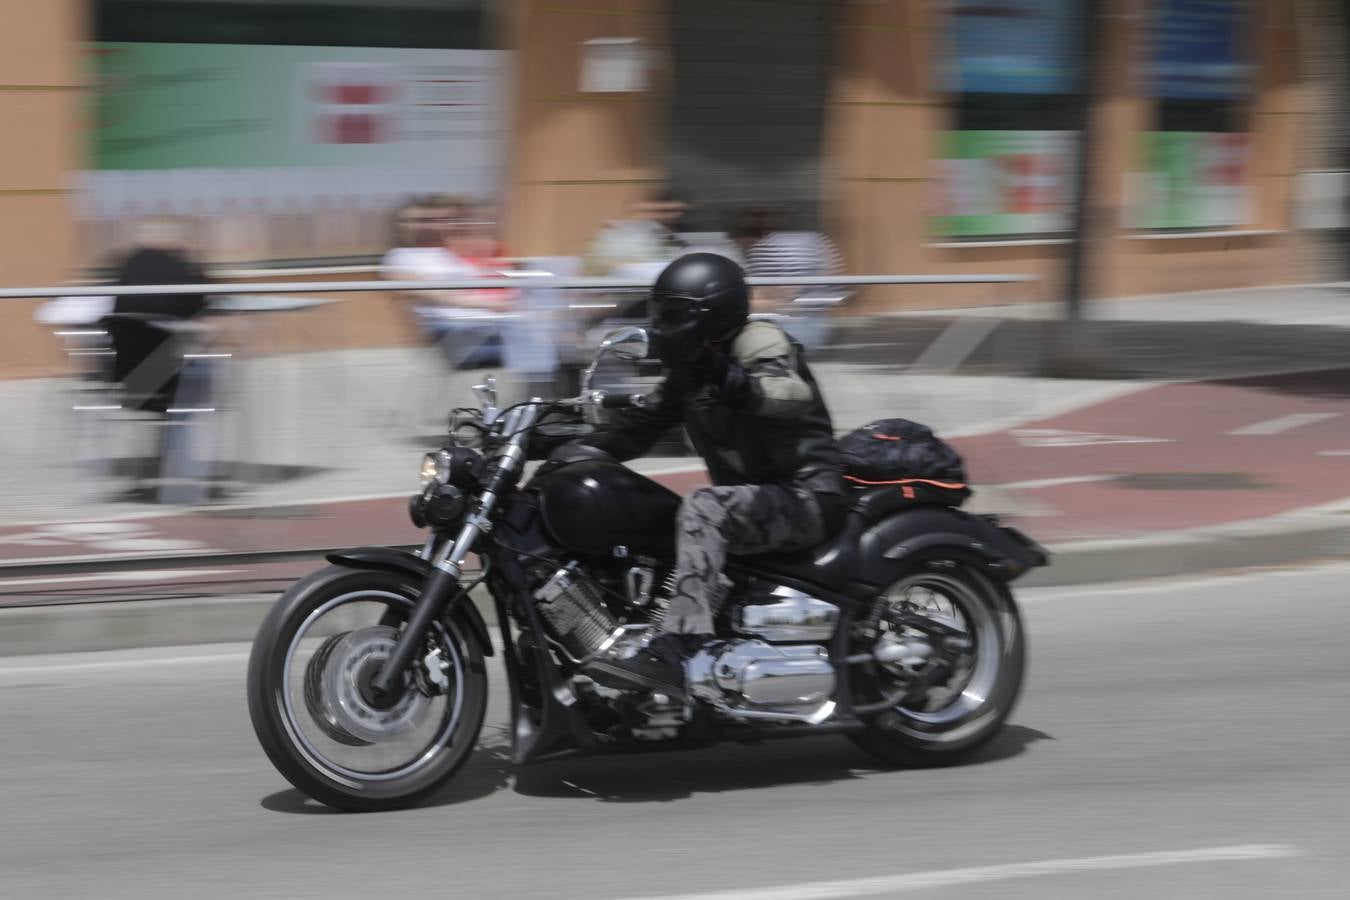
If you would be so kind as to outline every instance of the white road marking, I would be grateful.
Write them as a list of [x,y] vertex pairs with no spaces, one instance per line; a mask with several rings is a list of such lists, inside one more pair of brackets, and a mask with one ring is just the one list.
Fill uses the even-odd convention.
[[1350,450],[1325,450],[1323,451],[1319,451],[1317,455],[1327,457],[1345,457],[1350,456]]
[[[980,424],[945,431],[940,435],[945,439],[951,439],[978,436],[1005,431],[1024,424],[1054,419],[1090,407],[1099,405],[1159,386],[1158,382],[1107,382],[1094,386],[1085,386],[1075,391],[1071,397],[1061,397],[1032,405],[1021,412],[995,418]],[[1030,390],[1034,392],[1038,389],[1033,385]]]
[[205,549],[205,545],[199,541],[155,536],[155,530],[148,525],[129,522],[76,522],[38,526],[36,530],[0,536],[0,543],[11,543],[35,546],[70,545],[110,551],[164,552],[176,550]]
[[86,575],[62,576],[49,576],[20,579],[0,579],[0,589],[27,586],[57,586],[70,583],[108,582],[137,582],[167,580],[179,580],[185,577],[231,574],[241,570],[233,569],[187,569],[185,570],[145,570]]
[[102,540],[90,545],[111,552],[158,552],[183,551],[197,549],[206,549],[206,545],[199,541],[184,539],[149,537]]
[[61,523],[45,526],[43,530],[55,533],[76,536],[94,535],[100,537],[107,535],[124,535],[130,533],[140,533],[146,530],[144,526],[132,524],[124,521],[116,522],[83,522]]
[[1340,416],[1342,413],[1294,413],[1231,430],[1227,434],[1231,436],[1267,436],[1279,434],[1311,424]]
[[1010,433],[1020,445],[1032,447],[1072,447],[1123,444],[1136,444],[1174,442],[1174,439],[1083,432],[1055,429],[1014,429]]
[[[1010,490],[1031,490],[1083,483],[1089,483],[1113,480],[1118,476],[1110,475],[1080,475],[1078,476],[1068,476],[999,484],[988,486]],[[976,490],[981,486],[977,485]]]
[[1026,878],[1190,864],[1231,862],[1288,858],[1303,854],[1297,847],[1279,844],[1261,844],[1091,857],[1054,859],[1033,862],[917,872],[897,875],[751,889],[653,897],[646,900],[820,900],[912,891]]
[[0,667],[0,677],[49,673],[83,671],[104,671],[225,662],[234,663],[247,661],[249,653],[205,654],[194,656],[160,657],[145,659],[122,659],[77,663],[61,663],[50,665],[16,666]]
[[1001,323],[996,319],[964,318],[955,320],[929,344],[907,369],[914,372],[939,373],[955,370]]

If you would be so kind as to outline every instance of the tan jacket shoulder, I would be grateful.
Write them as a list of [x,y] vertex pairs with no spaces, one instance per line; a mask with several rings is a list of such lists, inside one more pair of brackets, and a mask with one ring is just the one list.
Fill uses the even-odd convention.
[[752,368],[757,361],[763,360],[788,358],[792,353],[791,341],[781,328],[771,322],[760,320],[756,320],[748,323],[735,338],[730,349],[730,356],[747,369]]

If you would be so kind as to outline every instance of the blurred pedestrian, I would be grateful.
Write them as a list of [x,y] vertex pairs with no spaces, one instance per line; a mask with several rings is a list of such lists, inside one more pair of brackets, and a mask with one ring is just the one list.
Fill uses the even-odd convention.
[[[209,302],[202,293],[187,292],[147,296],[119,295],[102,323],[111,340],[114,355],[110,379],[121,386],[123,407],[159,414],[181,427],[163,429],[150,474],[156,472],[167,481],[158,494],[161,502],[192,503],[204,500],[211,462],[207,416],[212,412],[213,373],[209,359],[188,353],[200,350],[209,332],[203,325],[185,323],[205,311]],[[204,271],[190,253],[188,223],[170,218],[157,218],[144,223],[137,228],[135,246],[116,268],[114,280],[118,286],[202,284],[208,280]]]
[[[120,286],[147,285],[202,284],[207,280],[204,270],[190,255],[185,224],[171,219],[155,219],[142,224],[137,231],[135,245],[116,267],[114,283]],[[151,296],[118,296],[112,312],[161,315],[181,319],[193,318],[207,307],[205,295],[189,293]]]
[[[397,281],[421,281],[467,279],[483,274],[480,268],[454,251],[453,246],[465,247],[468,202],[438,195],[413,200],[401,209],[398,216],[402,245],[387,252],[381,264],[381,277]],[[501,292],[462,290],[420,290],[409,295],[412,313],[424,337],[437,346],[454,369],[468,369],[499,365],[501,360],[500,318],[507,310],[509,299]],[[482,245],[470,238],[471,248]]]
[[[142,408],[163,411],[178,393],[182,362],[175,350],[175,329],[155,322],[193,319],[207,308],[207,298],[199,292],[143,296],[118,295],[112,306],[113,320],[104,320],[112,340],[114,355],[112,379],[143,399],[137,404]],[[190,255],[185,224],[169,218],[160,218],[141,223],[136,232],[135,245],[116,268],[113,281],[117,286],[200,284],[208,281],[204,270]],[[197,384],[195,390],[204,390],[203,385]]]
[[655,270],[682,254],[685,248],[674,229],[687,214],[689,205],[669,190],[663,190],[634,204],[625,218],[607,222],[593,240],[586,253],[585,270],[590,275],[611,275],[622,268],[637,265],[661,264]]
[[810,277],[840,275],[844,269],[842,257],[831,240],[820,230],[787,230],[785,211],[775,207],[761,206],[744,209],[738,218],[731,235],[746,258],[746,273],[751,277],[781,277],[802,278],[802,284],[778,287],[759,287],[754,290],[754,313],[775,312],[795,320],[784,323],[785,329],[808,347],[817,346],[824,340],[827,310],[847,299],[848,291],[808,282]]
[[495,272],[507,266],[505,245],[501,240],[495,205],[485,202],[470,202],[461,206],[459,218],[451,224],[450,248],[463,259],[485,272]]

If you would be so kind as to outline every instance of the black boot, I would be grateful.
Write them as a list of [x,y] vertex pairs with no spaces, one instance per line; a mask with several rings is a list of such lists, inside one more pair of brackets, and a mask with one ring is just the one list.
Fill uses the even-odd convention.
[[712,636],[666,633],[653,638],[646,647],[626,659],[607,655],[584,664],[581,671],[599,684],[622,690],[638,690],[665,693],[673,700],[683,700],[685,693],[685,677],[684,662],[710,640]]

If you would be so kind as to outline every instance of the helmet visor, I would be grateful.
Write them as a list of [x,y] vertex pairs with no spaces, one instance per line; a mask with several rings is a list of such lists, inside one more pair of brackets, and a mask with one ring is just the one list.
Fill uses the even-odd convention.
[[696,302],[675,298],[657,297],[653,303],[652,324],[653,330],[658,333],[673,333],[687,330],[695,326],[699,319],[702,310]]

